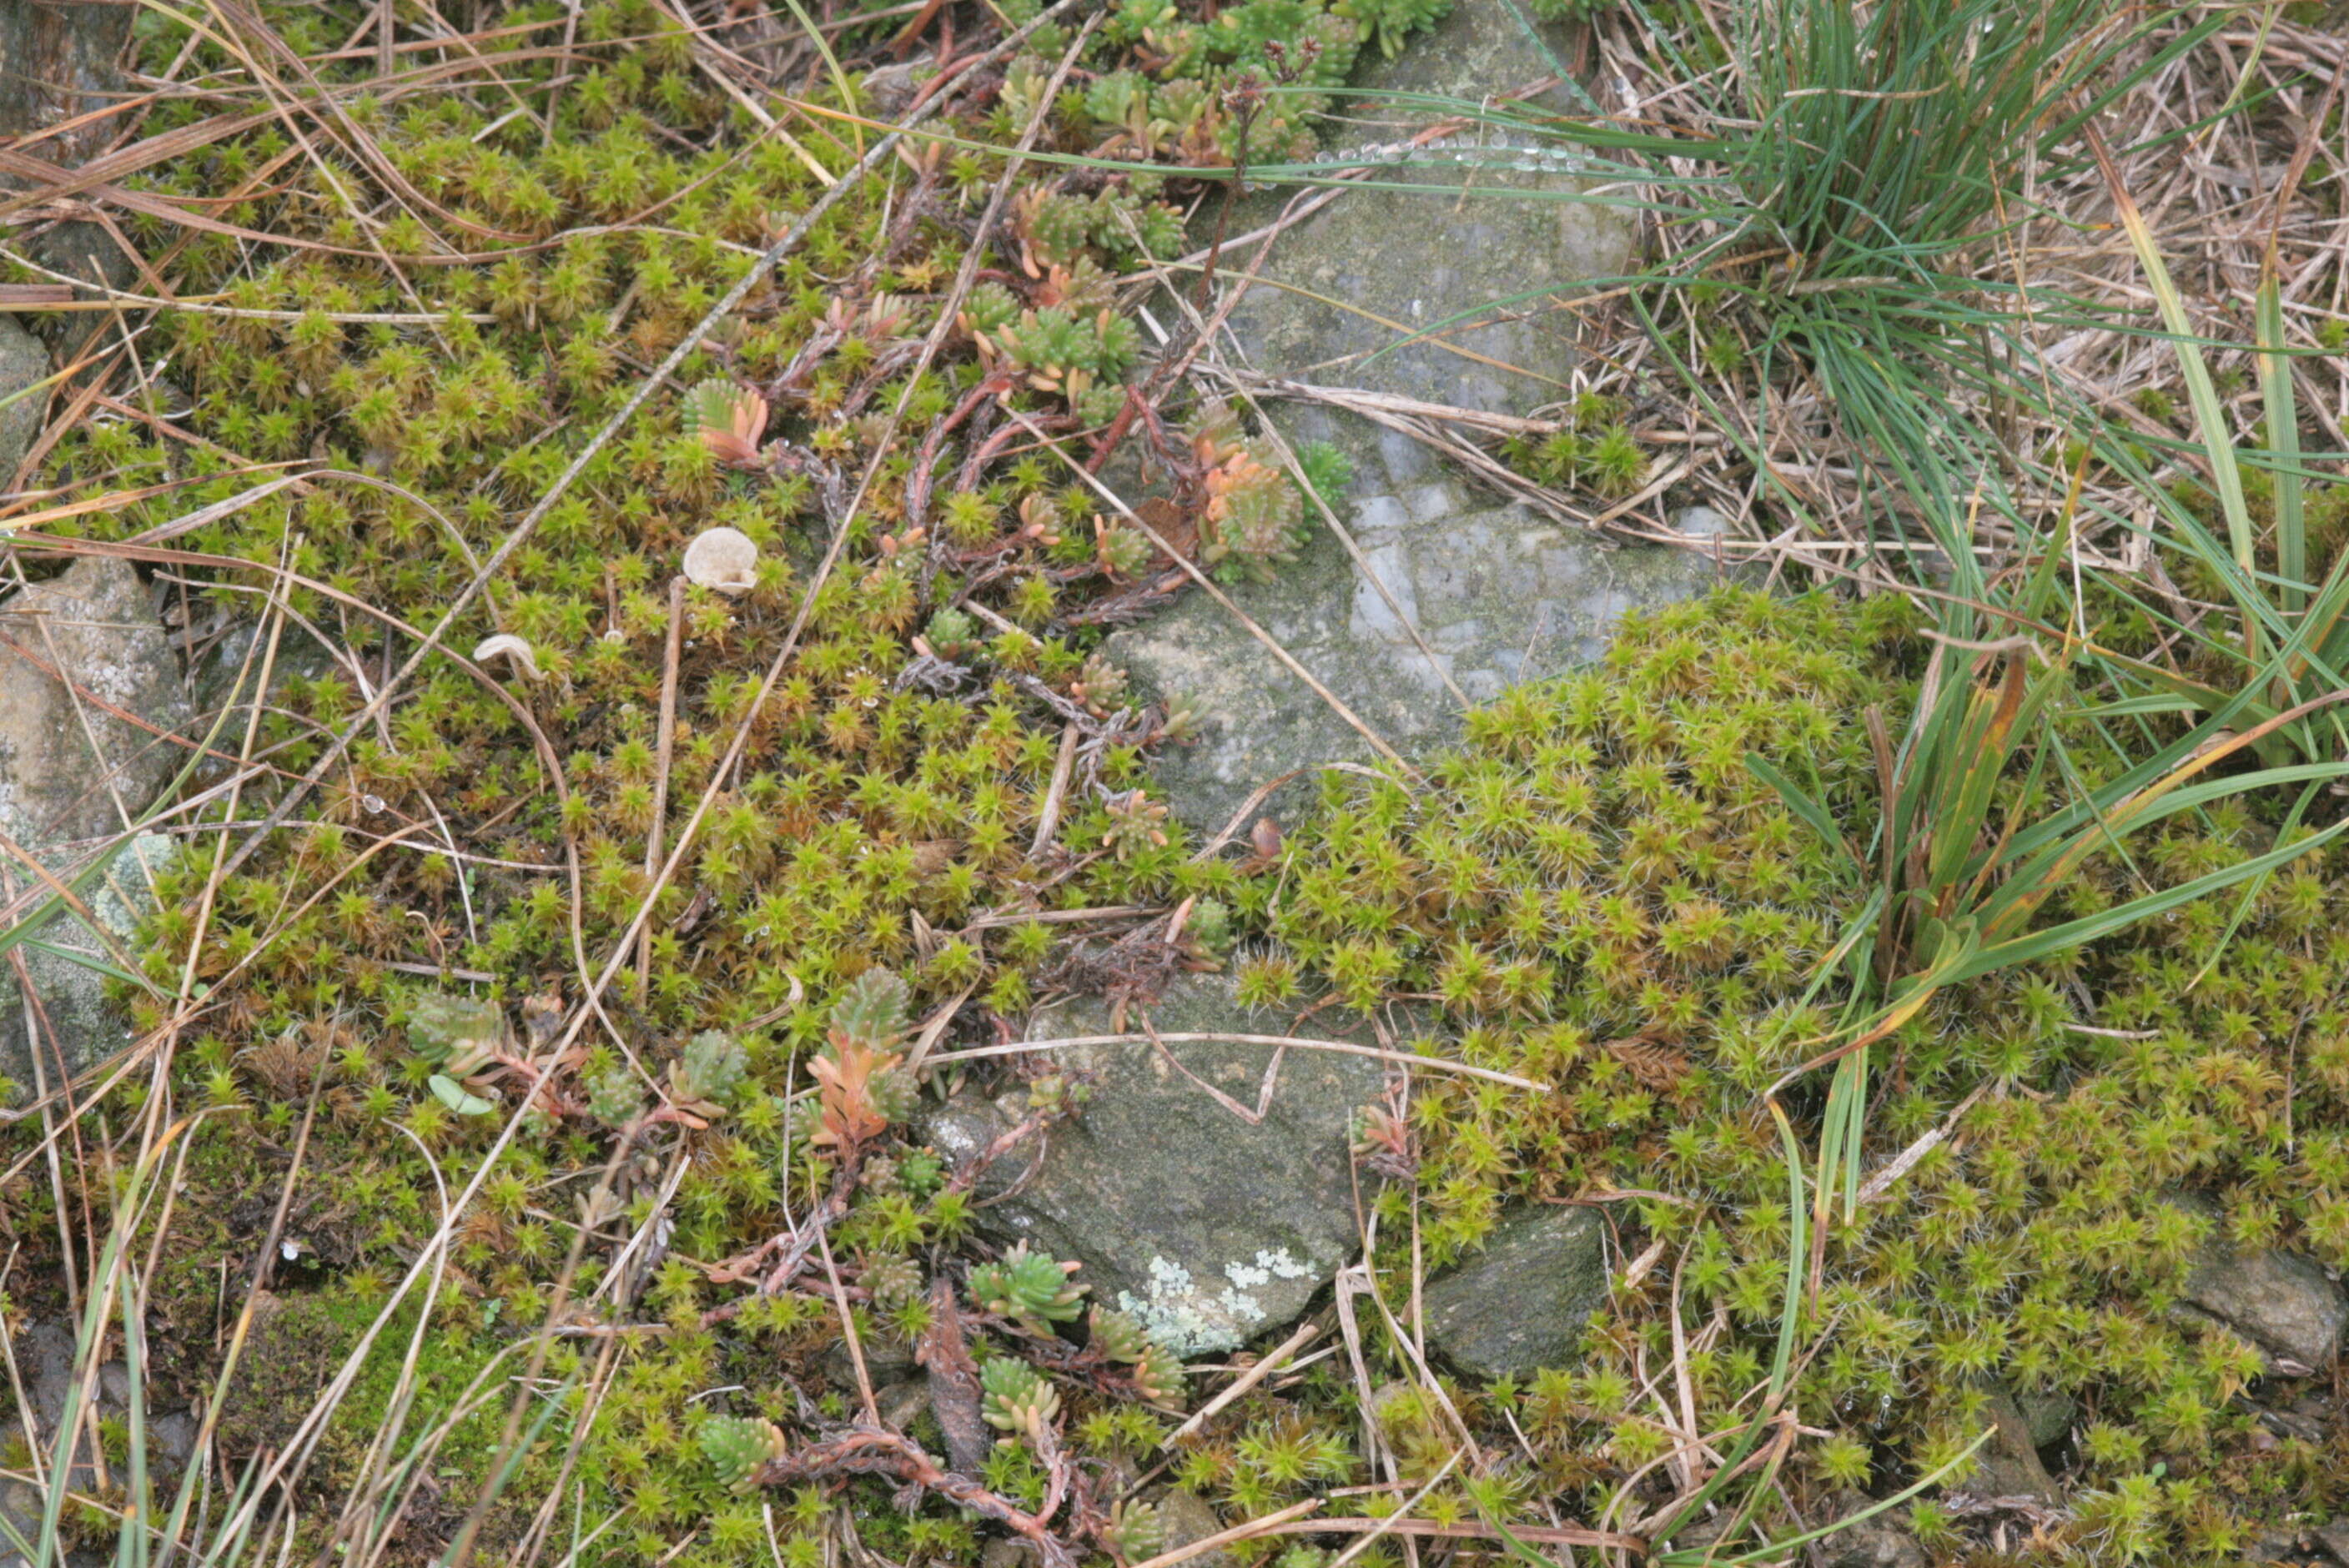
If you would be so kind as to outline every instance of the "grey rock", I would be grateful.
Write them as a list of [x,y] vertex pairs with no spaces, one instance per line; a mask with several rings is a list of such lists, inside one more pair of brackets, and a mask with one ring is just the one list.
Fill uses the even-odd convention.
[[[1165,1551],[1176,1551],[1214,1535],[1226,1528],[1211,1505],[1194,1493],[1181,1488],[1169,1488],[1154,1502],[1165,1531]],[[1190,1568],[1237,1568],[1237,1560],[1230,1552],[1217,1549],[1187,1559]]]
[[[56,579],[25,588],[0,607],[0,829],[28,846],[106,837],[121,830],[123,813],[140,812],[184,759],[181,749],[156,735],[186,722],[188,711],[176,661],[145,589],[129,561],[88,556]],[[67,676],[85,694],[80,699],[51,669]]]
[[0,1568],[29,1568],[29,1558],[8,1548],[7,1542],[18,1536],[29,1542],[36,1539],[44,1509],[42,1494],[27,1483],[12,1480],[0,1480],[0,1518],[9,1528],[8,1532],[0,1532]]
[[[1224,1351],[1291,1321],[1359,1247],[1348,1137],[1354,1110],[1379,1096],[1384,1073],[1374,1058],[1296,1048],[1282,1055],[1269,1107],[1253,1125],[1212,1099],[1195,1077],[1254,1112],[1272,1048],[1250,1045],[1176,1043],[1067,1048],[1054,1053],[1055,1066],[1092,1078],[1093,1094],[1078,1120],[1051,1129],[1040,1163],[1030,1142],[995,1162],[978,1184],[982,1198],[1009,1193],[978,1212],[979,1226],[1001,1243],[1025,1238],[1060,1259],[1080,1261],[1093,1300],[1133,1313],[1162,1343],[1185,1357]],[[1237,1007],[1228,976],[1199,975],[1178,979],[1148,1014],[1160,1033],[1274,1032]],[[966,1095],[924,1115],[920,1131],[950,1162],[968,1161],[1025,1115],[1024,1097],[1014,1092],[994,1104]],[[1112,1034],[1106,1007],[1088,999],[1051,1011],[1033,1039]]]
[[1423,1294],[1430,1344],[1461,1369],[1479,1378],[1522,1377],[1540,1368],[1571,1366],[1576,1360],[1578,1338],[1589,1316],[1606,1299],[1609,1277],[1603,1222],[1593,1210],[1572,1207],[1534,1207],[1502,1217],[1483,1252],[1428,1283]]
[[[119,941],[151,903],[149,877],[171,850],[166,838],[143,833],[119,845],[127,820],[135,822],[180,765],[184,754],[165,737],[190,718],[175,658],[133,567],[126,561],[92,557],[78,562],[58,578],[25,588],[0,605],[0,830],[36,853],[52,875],[80,884],[79,894],[102,926]],[[64,954],[112,963],[108,943],[78,918],[59,910],[36,934],[60,953],[26,950],[26,963],[46,1018],[37,1065],[31,1053],[32,1027],[10,969],[0,973],[0,1075],[23,1088],[80,1072],[120,1044],[120,1026],[109,1016],[98,971]],[[21,889],[28,878],[13,867],[5,880]]]
[[[76,1336],[69,1321],[34,1320],[13,1330],[7,1349],[16,1374],[15,1385],[0,1377],[0,1431],[11,1439],[24,1437],[28,1424],[46,1458],[54,1443],[76,1375]],[[160,1412],[147,1411],[147,1454],[153,1475],[165,1481],[179,1474],[194,1452],[198,1421],[185,1410]],[[0,1519],[31,1540],[37,1532],[44,1503],[39,1490],[18,1480],[0,1480]],[[113,1360],[97,1368],[97,1408],[100,1418],[126,1417],[131,1384],[124,1363]],[[68,1479],[78,1488],[95,1487],[98,1477],[84,1448],[78,1451]],[[62,1561],[69,1568],[85,1563],[102,1568],[111,1557],[69,1552]],[[9,1536],[0,1532],[0,1568],[18,1568],[24,1560],[8,1548]],[[28,1409],[19,1408],[13,1390],[21,1385]]]
[[2045,1449],[2067,1437],[2078,1415],[2077,1404],[2063,1391],[2018,1389],[2010,1392],[2024,1423],[2031,1444],[2035,1449]]
[[1713,508],[1700,505],[1685,508],[1673,517],[1672,525],[1678,532],[1695,540],[1714,540],[1725,537],[1729,531],[1729,521]]
[[[1410,757],[1457,738],[1462,711],[1433,666],[1439,663],[1472,701],[1490,701],[1513,683],[1556,675],[1597,656],[1628,609],[1695,596],[1723,579],[1723,572],[1701,555],[1671,547],[1604,549],[1592,536],[1555,523],[1519,505],[1488,507],[1456,482],[1435,475],[1401,493],[1363,494],[1348,523],[1366,559],[1433,653],[1433,663],[1326,531],[1271,583],[1240,584],[1231,598],[1387,743]],[[1175,816],[1206,831],[1220,828],[1256,789],[1293,769],[1336,761],[1375,763],[1378,754],[1343,718],[1206,595],[1194,592],[1150,620],[1108,638],[1103,653],[1153,695],[1187,697],[1199,711],[1198,739],[1161,752],[1154,775]]]
[[[0,5],[0,139],[28,143],[22,150],[47,163],[72,168],[106,149],[119,129],[112,113],[125,91],[120,65],[134,15],[130,7],[42,0],[11,0]],[[21,252],[46,267],[84,279],[98,273],[119,286],[129,282],[134,269],[123,247],[98,223],[73,221],[46,225],[16,242]],[[60,340],[78,316],[56,312],[34,318],[39,331]],[[8,189],[21,189],[27,182],[12,178],[1,182]],[[78,119],[82,123],[50,131]]]
[[[1331,506],[1394,601],[1392,606],[1324,525],[1271,583],[1240,584],[1233,600],[1382,739],[1408,757],[1457,737],[1461,708],[1444,676],[1475,702],[1595,656],[1627,608],[1699,593],[1723,573],[1703,552],[1664,545],[1616,549],[1594,533],[1475,493],[1413,438],[1342,409],[1276,401],[1268,406],[1289,439],[1329,442],[1348,456],[1353,479]],[[1354,189],[1281,235],[1228,323],[1248,365],[1268,374],[1499,413],[1527,414],[1565,398],[1577,362],[1574,315],[1557,306],[1560,294],[1631,264],[1631,226],[1619,209],[1585,200],[1570,177],[1438,165],[1395,171],[1434,193]],[[1258,787],[1299,768],[1378,760],[1374,747],[1206,595],[1192,591],[1159,616],[1112,636],[1103,651],[1150,696],[1188,698],[1201,717],[1197,742],[1162,753],[1156,778],[1178,819],[1213,831]],[[1449,17],[1395,60],[1367,72],[1367,90],[1478,97],[1557,75],[1553,31],[1526,23],[1516,0],[1460,0]],[[1240,234],[1275,218],[1290,192],[1276,190],[1201,220]],[[1370,357],[1445,317],[1504,301],[1493,318],[1445,336],[1467,356],[1430,339]],[[1400,140],[1428,116],[1406,106],[1364,113],[1375,140]],[[1227,282],[1252,264],[1252,252],[1226,258]]]
[[[61,911],[46,921],[36,934],[45,947],[22,949],[26,970],[40,1005],[37,1061],[34,1050],[35,1030],[11,965],[0,969],[0,1079],[15,1086],[14,1100],[28,1100],[42,1085],[53,1091],[129,1043],[125,1023],[106,995],[106,976],[92,965],[116,965],[118,954],[128,954],[139,923],[153,906],[150,878],[163,870],[177,851],[171,840],[161,834],[140,834],[112,853],[79,888],[79,895],[107,935],[103,938],[78,915]],[[52,869],[66,873],[81,868],[52,862]]]
[[[1521,172],[1423,154],[1372,176],[1371,188],[1346,191],[1314,216],[1285,231],[1229,320],[1233,333],[1256,368],[1268,373],[1517,415],[1564,397],[1578,361],[1578,315],[1559,304],[1559,294],[1624,272],[1633,263],[1634,229],[1626,208],[1590,198],[1589,186],[1563,172]],[[1560,76],[1555,50],[1567,30],[1531,24],[1518,0],[1459,0],[1448,15],[1396,57],[1359,73],[1364,101],[1352,106],[1334,151],[1399,143],[1443,116],[1415,105],[1381,102],[1377,95],[1433,95],[1474,100]],[[1228,232],[1238,236],[1277,213],[1293,193],[1276,189],[1234,209]],[[1566,110],[1577,100],[1558,88],[1532,100],[1536,108]],[[1475,319],[1399,347],[1399,341],[1466,313]],[[1253,251],[1225,260],[1227,279],[1244,274]],[[1201,221],[1219,222],[1211,201]]]
[[[1822,1542],[1828,1568],[1929,1568],[1931,1559],[1920,1542],[1889,1515],[1878,1514],[1835,1533]],[[1867,1507],[1866,1499],[1855,1500],[1854,1509]]]
[[2342,1520],[2317,1528],[2312,1532],[2316,1542],[2337,1562],[2349,1565],[2349,1520]]
[[1963,1490],[1983,1496],[2000,1498],[2027,1498],[2052,1504],[2059,1499],[2060,1490],[2037,1456],[2031,1425],[2013,1396],[2001,1386],[1990,1387],[1984,1414],[1992,1428],[1991,1435],[1975,1454],[1975,1470]]
[[47,399],[44,394],[31,389],[50,373],[50,358],[45,346],[12,317],[0,315],[0,399],[14,399],[0,407],[0,484],[7,483],[43,427]]
[[2313,1261],[2275,1250],[2245,1252],[2227,1242],[2214,1205],[2198,1196],[2180,1196],[2172,1200],[2214,1220],[2213,1233],[2200,1249],[2184,1291],[2185,1302],[2240,1332],[2255,1345],[2271,1371],[2287,1372],[2286,1361],[2313,1373],[2327,1372],[2339,1350],[2349,1307],[2341,1287]]

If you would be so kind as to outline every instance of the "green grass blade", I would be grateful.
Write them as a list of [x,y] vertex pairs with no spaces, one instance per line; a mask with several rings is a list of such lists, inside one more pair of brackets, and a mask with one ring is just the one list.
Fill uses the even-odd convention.
[[2300,462],[2296,402],[2291,360],[2287,353],[2278,281],[2271,262],[2265,271],[2258,292],[2255,316],[2260,352],[2258,362],[2268,430],[2268,447],[2274,459],[2273,485],[2277,566],[2282,604],[2287,614],[2296,614],[2305,606],[2307,576],[2303,480]]

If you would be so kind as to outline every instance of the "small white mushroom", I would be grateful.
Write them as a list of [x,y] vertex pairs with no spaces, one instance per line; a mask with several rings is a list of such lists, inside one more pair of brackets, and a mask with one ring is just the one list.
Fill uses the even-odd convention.
[[730,595],[739,595],[754,587],[759,553],[757,545],[745,534],[734,528],[722,526],[705,530],[691,542],[685,553],[682,571],[690,583]]
[[512,634],[497,634],[483,640],[471,651],[473,662],[484,664],[501,655],[509,659],[514,671],[533,683],[544,678],[535,661],[534,651],[529,642]]

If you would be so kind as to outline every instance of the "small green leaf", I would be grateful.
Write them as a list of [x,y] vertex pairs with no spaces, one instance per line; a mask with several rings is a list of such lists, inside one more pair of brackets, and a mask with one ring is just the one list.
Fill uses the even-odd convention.
[[465,1089],[458,1081],[444,1074],[435,1073],[429,1078],[429,1086],[437,1098],[456,1114],[471,1117],[488,1115],[494,1108],[492,1102]]

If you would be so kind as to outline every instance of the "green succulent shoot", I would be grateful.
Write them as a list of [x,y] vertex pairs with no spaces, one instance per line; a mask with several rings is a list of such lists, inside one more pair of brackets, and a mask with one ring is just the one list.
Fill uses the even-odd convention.
[[980,1370],[983,1417],[987,1422],[1007,1435],[1000,1441],[1010,1442],[1023,1436],[1036,1442],[1059,1411],[1059,1397],[1051,1382],[1025,1362],[1012,1357],[999,1357],[988,1362]]
[[705,1122],[723,1113],[732,1101],[748,1071],[748,1057],[744,1047],[730,1035],[711,1029],[694,1036],[668,1070],[671,1095],[678,1109]]
[[1070,1279],[1080,1266],[1076,1262],[1062,1263],[1023,1242],[1015,1244],[999,1261],[974,1265],[968,1279],[972,1299],[980,1310],[1006,1317],[1038,1332],[1050,1332],[1050,1325],[1074,1320],[1080,1310],[1080,1301],[1089,1288]]
[[734,1491],[747,1491],[755,1485],[758,1467],[783,1456],[788,1448],[784,1433],[774,1423],[755,1418],[715,1416],[703,1422],[698,1433],[698,1445],[719,1483]]

